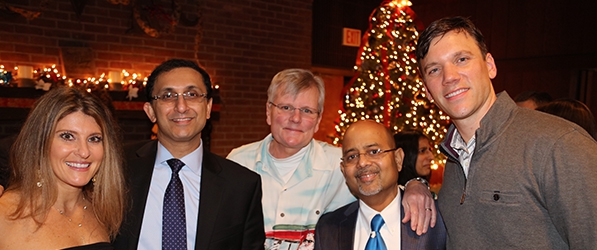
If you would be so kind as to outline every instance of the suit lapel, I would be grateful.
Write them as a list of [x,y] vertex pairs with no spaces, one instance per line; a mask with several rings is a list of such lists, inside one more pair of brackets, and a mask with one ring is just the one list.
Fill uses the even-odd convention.
[[200,199],[200,204],[198,213],[197,235],[195,244],[197,249],[208,249],[209,245],[209,241],[212,237],[217,216],[222,208],[220,204],[221,200],[221,193],[224,188],[219,174],[222,168],[213,158],[214,156],[209,152],[205,150],[203,157],[201,180]]
[[138,244],[141,227],[151,180],[151,177],[154,169],[157,147],[157,141],[150,141],[134,151],[134,155],[127,157],[128,181],[130,181],[130,194],[132,194],[132,199],[131,210],[128,214],[126,220],[128,220],[126,228],[122,229],[130,232],[123,232],[128,234],[133,239],[130,239],[129,244],[133,245],[131,249],[136,249]]
[[347,250],[352,250],[354,246],[355,229],[359,207],[358,199],[350,205],[343,214],[346,216],[343,220],[339,222],[339,226],[338,245],[338,249]]

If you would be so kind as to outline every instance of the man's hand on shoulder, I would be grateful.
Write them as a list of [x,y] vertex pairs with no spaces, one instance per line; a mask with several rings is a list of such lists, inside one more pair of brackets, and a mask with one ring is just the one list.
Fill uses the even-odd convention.
[[4,189],[4,188],[1,184],[0,186],[0,196],[2,196]]
[[421,235],[427,232],[429,227],[435,227],[437,214],[434,200],[427,186],[419,181],[409,181],[405,188],[404,197],[402,197],[402,204],[404,208],[405,216],[401,223],[405,223],[411,220],[411,229],[417,233],[417,235]]

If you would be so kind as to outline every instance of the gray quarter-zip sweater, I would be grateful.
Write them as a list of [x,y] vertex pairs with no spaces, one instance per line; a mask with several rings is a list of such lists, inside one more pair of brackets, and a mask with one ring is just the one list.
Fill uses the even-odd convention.
[[455,126],[451,127],[441,147],[442,152],[448,156],[442,187],[439,194],[439,207],[447,229],[448,238],[447,249],[597,249],[597,142],[579,126],[563,119],[534,110],[519,108],[506,92],[502,92],[481,122],[480,128],[476,132],[476,144],[467,179],[459,162],[457,153],[450,147],[450,140],[456,131]]

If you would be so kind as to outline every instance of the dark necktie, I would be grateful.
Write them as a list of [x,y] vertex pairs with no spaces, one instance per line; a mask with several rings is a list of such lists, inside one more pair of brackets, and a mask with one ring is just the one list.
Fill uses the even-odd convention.
[[380,233],[380,230],[384,223],[385,223],[381,215],[377,214],[378,215],[375,215],[371,221],[371,229],[372,231],[365,247],[365,250],[387,250],[385,243]]
[[171,179],[166,189],[164,197],[163,209],[162,244],[162,249],[167,250],[174,250],[187,249],[186,228],[185,206],[184,199],[184,191],[182,183],[179,177],[179,172],[185,164],[178,159],[173,158],[166,161],[172,170],[172,174]]

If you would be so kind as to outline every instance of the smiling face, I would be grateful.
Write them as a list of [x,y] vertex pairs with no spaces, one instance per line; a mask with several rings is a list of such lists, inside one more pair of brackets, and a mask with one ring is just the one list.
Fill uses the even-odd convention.
[[432,148],[430,143],[428,139],[424,137],[420,137],[422,138],[419,138],[419,144],[417,159],[415,167],[418,176],[428,176],[431,172],[431,163],[433,159],[433,154],[431,150]]
[[282,90],[278,88],[278,92],[272,102],[278,106],[291,106],[297,108],[292,112],[287,112],[283,111],[271,104],[266,104],[267,123],[270,125],[271,132],[274,138],[270,145],[270,153],[277,158],[285,158],[292,155],[308,144],[313,138],[314,133],[318,130],[321,119],[321,113],[315,117],[307,116],[297,109],[300,108],[309,108],[313,110],[317,110],[319,93],[316,87],[311,87],[300,92],[295,96],[289,94],[279,95]]
[[450,116],[457,126],[461,124],[469,124],[476,127],[496,99],[494,90],[491,81],[497,73],[493,57],[488,53],[484,56],[473,38],[465,32],[460,32],[453,30],[442,36],[438,36],[431,41],[427,55],[420,62],[424,81],[429,99],[434,100],[439,107]]
[[104,155],[104,149],[102,139],[103,135],[100,127],[93,118],[79,111],[66,116],[57,123],[56,128],[52,136],[49,156],[51,167],[56,178],[59,186],[84,187],[97,172],[100,164]]
[[145,103],[144,108],[145,112],[152,122],[157,122],[158,126],[158,140],[176,156],[177,152],[172,152],[175,145],[184,144],[191,145],[191,149],[200,146],[201,132],[210,116],[212,101],[202,97],[191,100],[187,100],[183,98],[182,93],[189,91],[197,93],[206,93],[206,87],[203,81],[201,74],[192,68],[184,67],[173,69],[158,76],[153,87],[152,95],[162,95],[168,92],[179,95],[177,99],[171,102],[160,99]]
[[378,204],[386,204],[381,206],[383,207],[393,200],[397,193],[397,187],[398,173],[402,167],[402,162],[404,155],[402,149],[399,149],[385,153],[380,153],[376,156],[367,156],[368,152],[374,151],[379,149],[384,150],[392,149],[394,145],[393,137],[383,125],[370,120],[355,122],[349,127],[345,133],[342,146],[343,157],[360,153],[359,158],[356,163],[352,164],[343,160],[341,164],[341,170],[345,178],[349,189],[362,200],[369,205]]

